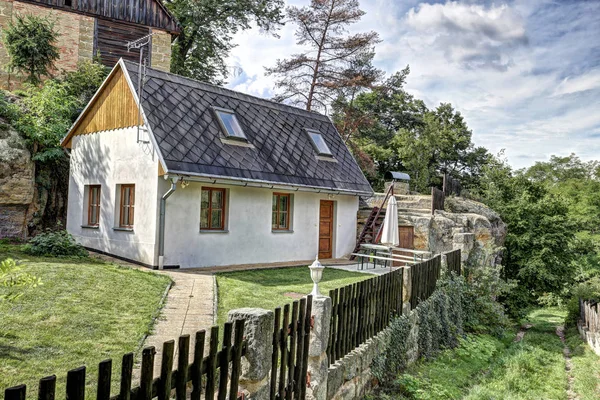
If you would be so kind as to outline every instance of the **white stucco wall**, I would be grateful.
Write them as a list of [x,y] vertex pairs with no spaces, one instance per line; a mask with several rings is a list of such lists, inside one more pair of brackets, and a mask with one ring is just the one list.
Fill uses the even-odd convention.
[[[214,186],[228,189],[228,201],[226,222],[227,232],[200,232],[200,205],[201,183],[192,183],[184,189],[179,186],[174,194],[167,200],[165,242],[165,265],[178,265],[182,268],[191,267],[216,266],[253,263],[263,263],[306,260],[313,260],[318,250],[318,233],[319,205],[321,200],[333,200],[335,216],[334,222],[333,257],[340,257],[351,253],[355,244],[356,218],[358,207],[358,196],[336,195],[331,199],[325,194],[290,191],[293,195],[292,233],[273,233],[271,227],[272,189],[231,186]],[[160,179],[159,194],[165,192],[169,187],[168,182]]]
[[[73,137],[71,160],[67,222],[67,230],[84,246],[151,265],[156,265],[156,236],[158,216],[158,156],[148,144],[137,143],[137,128],[126,128]],[[133,232],[120,231],[113,228],[119,225],[117,209],[120,193],[116,186],[121,184],[135,184],[135,202],[134,223]],[[98,230],[81,227],[87,222],[87,198],[84,185],[101,184],[101,210]]]

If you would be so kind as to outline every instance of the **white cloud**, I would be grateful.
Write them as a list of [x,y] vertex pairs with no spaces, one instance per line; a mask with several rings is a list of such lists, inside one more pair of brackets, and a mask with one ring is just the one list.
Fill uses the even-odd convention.
[[[449,102],[464,115],[474,134],[474,142],[496,152],[505,147],[510,162],[517,167],[525,166],[554,154],[564,155],[574,151],[584,159],[597,158],[600,153],[600,117],[598,111],[600,100],[600,59],[597,42],[591,39],[600,36],[600,26],[596,16],[600,14],[600,2],[575,1],[566,3],[547,0],[513,0],[485,5],[472,1],[456,1],[433,4],[411,0],[361,0],[361,6],[368,14],[352,29],[356,31],[376,30],[383,40],[376,48],[375,64],[390,74],[410,64],[411,72],[407,82],[407,90],[434,108],[441,102]],[[264,67],[273,65],[278,58],[284,58],[299,50],[295,43],[294,26],[289,24],[280,31],[281,39],[261,35],[256,31],[241,32],[235,39],[238,46],[232,53],[230,63],[244,68],[244,75],[231,82],[230,87],[259,96],[270,97],[274,86],[273,78],[264,76]],[[294,4],[308,4],[308,0],[294,0]]]

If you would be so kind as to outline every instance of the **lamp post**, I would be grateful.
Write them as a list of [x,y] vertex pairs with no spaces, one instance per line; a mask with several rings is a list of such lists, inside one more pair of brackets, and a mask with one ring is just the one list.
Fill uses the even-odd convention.
[[314,284],[311,294],[314,297],[320,296],[320,293],[318,285],[322,278],[323,271],[325,267],[320,263],[318,259],[318,255],[317,255],[314,262],[309,267],[312,280]]

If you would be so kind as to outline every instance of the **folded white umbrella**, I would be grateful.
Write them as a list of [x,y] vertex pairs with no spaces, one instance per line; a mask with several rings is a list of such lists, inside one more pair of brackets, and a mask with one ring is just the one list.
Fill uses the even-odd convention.
[[388,202],[382,231],[381,242],[383,244],[396,247],[400,244],[399,236],[398,223],[398,211],[397,202],[395,196],[391,196]]

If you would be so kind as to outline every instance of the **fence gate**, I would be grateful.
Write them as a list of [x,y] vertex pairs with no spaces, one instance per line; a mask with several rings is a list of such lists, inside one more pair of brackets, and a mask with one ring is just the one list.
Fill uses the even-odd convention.
[[309,343],[312,318],[312,296],[310,295],[305,298],[293,302],[291,306],[287,304],[283,308],[279,307],[275,309],[275,317],[273,331],[273,343],[272,364],[270,388],[270,400],[301,400],[305,399],[306,393]]

